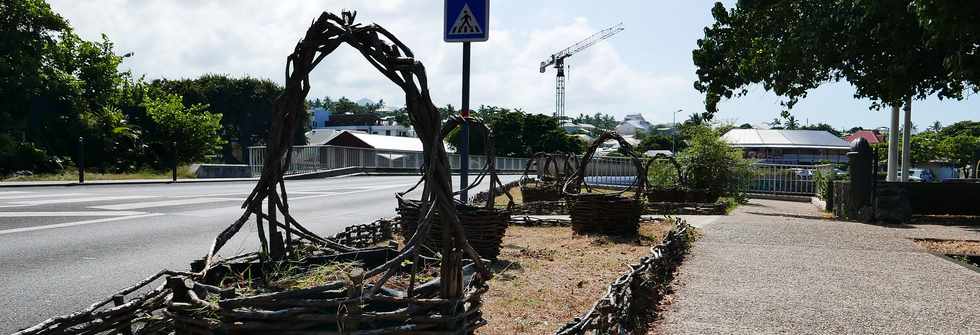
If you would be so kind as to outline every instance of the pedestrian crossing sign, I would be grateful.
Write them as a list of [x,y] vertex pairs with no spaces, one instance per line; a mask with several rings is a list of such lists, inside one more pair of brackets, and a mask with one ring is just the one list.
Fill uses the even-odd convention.
[[447,42],[474,42],[487,41],[489,36],[489,0],[445,0],[444,25],[444,40]]

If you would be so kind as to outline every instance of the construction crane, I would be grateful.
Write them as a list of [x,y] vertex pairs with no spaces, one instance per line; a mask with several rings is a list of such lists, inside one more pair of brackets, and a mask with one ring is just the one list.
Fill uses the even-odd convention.
[[540,73],[545,73],[547,67],[552,65],[557,69],[555,111],[554,116],[560,120],[564,117],[565,105],[565,59],[587,48],[624,30],[622,22],[618,24],[602,30],[585,39],[574,44],[552,55],[547,60],[540,62]]

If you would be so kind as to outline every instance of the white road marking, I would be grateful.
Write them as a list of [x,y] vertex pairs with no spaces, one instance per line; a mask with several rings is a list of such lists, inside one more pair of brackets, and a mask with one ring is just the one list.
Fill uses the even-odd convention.
[[32,192],[22,191],[3,191],[5,192],[0,192],[0,195],[4,195],[19,194],[31,193]]
[[20,205],[29,205],[34,206],[39,205],[54,204],[71,203],[88,202],[107,201],[122,200],[139,199],[152,198],[156,196],[103,196],[99,197],[84,197],[69,199],[56,199],[42,200],[26,201],[10,202],[11,204]]
[[385,189],[407,187],[415,184],[398,184],[396,185],[390,185],[386,186],[369,188],[365,189],[361,189],[354,191],[345,192],[337,193],[331,193],[298,197],[289,197],[289,201],[309,199],[314,198],[318,198],[334,196],[361,193],[380,190]]
[[161,213],[149,213],[147,214],[130,216],[116,217],[82,221],[58,224],[10,229],[4,230],[0,230],[0,235],[4,235],[18,233],[42,230],[78,226],[90,224],[107,222],[150,217],[165,215]]
[[75,196],[87,195],[87,193],[61,193],[59,194],[33,194],[11,195],[4,195],[0,194],[0,200],[9,199],[17,199],[40,198],[68,197]]
[[242,201],[245,199],[237,198],[192,198],[190,199],[183,199],[147,202],[128,203],[112,205],[95,206],[91,206],[88,208],[108,210],[125,210],[160,207],[175,206],[194,204],[200,204],[213,202],[230,201]]
[[146,214],[145,212],[129,211],[73,211],[59,212],[55,211],[37,212],[28,212],[0,212],[0,217],[75,217],[98,216],[129,216]]

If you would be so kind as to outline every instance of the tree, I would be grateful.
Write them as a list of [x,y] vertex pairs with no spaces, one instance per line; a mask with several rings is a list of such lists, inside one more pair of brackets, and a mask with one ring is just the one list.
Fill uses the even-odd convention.
[[978,163],[980,159],[980,137],[972,136],[965,134],[960,134],[955,136],[943,138],[938,144],[939,150],[943,152],[947,158],[957,166],[961,167],[966,166],[971,166]]
[[[810,90],[826,82],[846,80],[856,87],[855,97],[872,99],[871,108],[879,108],[884,105],[901,106],[909,99],[921,99],[934,94],[942,98],[962,99],[966,90],[978,91],[976,76],[980,62],[964,62],[964,58],[975,59],[976,55],[964,55],[963,51],[976,50],[980,35],[964,33],[943,23],[938,29],[922,22],[944,22],[948,19],[959,19],[965,23],[973,11],[949,10],[950,6],[937,1],[919,0],[910,3],[902,1],[868,1],[799,0],[795,1],[741,1],[730,11],[718,2],[711,11],[716,22],[707,28],[693,55],[698,77],[694,87],[705,94],[705,106],[708,117],[717,111],[717,105],[721,99],[747,94],[747,85],[759,83],[765,89],[788,99],[782,103],[789,109]],[[969,29],[977,28],[975,23],[964,24]],[[977,8],[972,2],[967,8]]]
[[[483,113],[489,117],[490,121],[484,120],[495,133],[495,148],[498,156],[505,156],[528,157],[538,152],[563,152],[580,153],[584,150],[582,142],[578,138],[569,135],[560,127],[556,119],[549,116],[537,114],[527,114],[522,111],[489,106],[483,106]],[[483,146],[484,136],[477,128],[471,128],[470,137],[470,152],[474,154],[484,154],[486,150]],[[455,148],[459,149],[462,145],[459,128],[450,133],[447,140]]]
[[589,115],[579,114],[579,116],[573,119],[572,118],[572,122],[579,124],[590,124],[601,130],[613,130],[619,124],[616,120],[614,116],[598,112],[593,115]]
[[799,128],[805,130],[821,130],[826,131],[832,134],[836,137],[842,137],[842,133],[829,124],[823,123],[817,123],[819,124],[807,125]]
[[[222,151],[225,163],[240,163],[247,159],[243,156],[235,158],[233,144],[238,143],[242,149],[266,143],[269,136],[275,99],[283,92],[283,87],[267,79],[259,79],[250,77],[234,78],[226,75],[208,74],[195,79],[168,80],[164,79],[153,81],[151,85],[165,93],[176,94],[182,97],[184,102],[190,105],[200,104],[208,105],[211,112],[222,115],[221,136],[225,142]],[[305,131],[296,131],[293,141],[296,145],[306,144]],[[307,118],[299,118],[300,130],[309,128]],[[331,104],[328,97],[319,104]]]
[[23,1],[3,1],[0,5],[0,66],[0,127],[8,131],[15,129],[23,130],[27,116],[30,112],[32,98],[42,95],[52,80],[51,76],[57,73],[51,65],[53,59],[52,50],[56,48],[58,37],[71,34],[71,29],[66,20],[52,10],[44,0],[25,0]]
[[180,96],[173,94],[150,98],[143,105],[147,115],[152,122],[148,127],[151,128],[145,141],[156,154],[156,163],[164,167],[172,158],[174,154],[172,146],[173,141],[177,142],[177,150],[176,155],[178,163],[186,163],[204,160],[206,156],[217,152],[224,142],[219,135],[222,115],[207,112],[208,106],[201,104],[195,104],[185,107]]
[[943,137],[949,137],[961,135],[968,135],[976,137],[980,137],[980,122],[974,121],[961,121],[952,124],[943,128],[940,132]]
[[754,128],[753,125],[752,125],[748,123],[743,123],[737,128],[742,129],[752,129]]
[[739,196],[741,191],[739,186],[740,180],[747,180],[750,173],[750,162],[743,158],[742,151],[725,142],[716,131],[704,126],[688,128],[690,146],[679,153],[677,159],[681,166],[689,188],[706,190],[711,194],[724,196],[729,195]]

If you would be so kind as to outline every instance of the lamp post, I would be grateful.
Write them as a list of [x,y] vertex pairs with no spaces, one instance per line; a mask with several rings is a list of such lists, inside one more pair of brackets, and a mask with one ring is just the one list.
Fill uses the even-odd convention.
[[677,130],[676,117],[677,113],[684,111],[682,110],[684,109],[679,109],[673,113],[672,132],[672,156],[677,154],[676,153],[676,141],[677,133],[676,135]]

